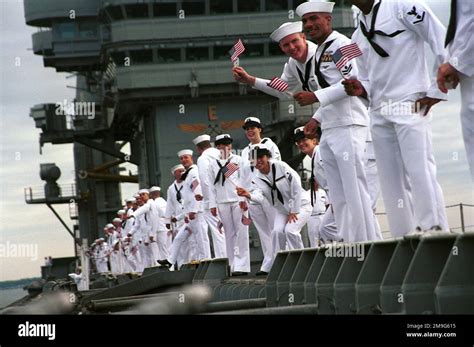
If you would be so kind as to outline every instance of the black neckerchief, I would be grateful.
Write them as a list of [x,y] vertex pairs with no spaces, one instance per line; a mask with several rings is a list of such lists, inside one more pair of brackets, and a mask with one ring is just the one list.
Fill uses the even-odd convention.
[[457,0],[451,0],[450,18],[447,30],[447,32],[445,40],[445,47],[454,39],[456,30],[456,18],[457,4]]
[[325,52],[329,47],[335,40],[334,38],[333,40],[326,42],[322,51],[319,61],[315,58],[315,74],[318,80],[318,82],[321,87],[322,88],[326,88],[330,86],[328,82],[325,79],[320,70],[320,66]]
[[381,2],[381,1],[375,5],[373,9],[373,13],[371,21],[371,26],[368,32],[366,27],[362,21],[360,21],[361,30],[363,34],[367,39],[369,43],[380,57],[388,57],[389,55],[383,48],[373,41],[375,34],[382,36],[389,37],[395,37],[406,30],[398,30],[390,34],[387,34],[381,31],[375,29],[375,24],[378,12]]
[[180,185],[182,186],[178,189],[176,185],[177,184],[173,184],[176,191],[176,199],[180,204],[182,201],[181,191],[184,185]]
[[302,89],[305,91],[310,91],[311,93],[311,89],[309,87],[309,82],[311,67],[313,57],[312,57],[306,62],[305,69],[305,74],[303,78],[303,73],[296,67],[298,74],[302,84]]
[[192,166],[187,169],[186,170],[181,176],[181,180],[184,182],[187,177],[187,176],[192,168]]
[[216,161],[219,167],[219,170],[217,174],[215,179],[214,184],[217,184],[222,176],[222,186],[224,186],[226,176],[225,178],[225,175],[223,173],[224,168],[226,167],[229,162],[230,162],[231,158],[229,158],[224,165],[221,165],[219,160],[217,158]]
[[285,177],[285,175],[282,176],[277,179],[276,178],[276,168],[274,163],[273,162],[272,167],[273,183],[271,183],[264,179],[260,178],[271,190],[272,205],[276,204],[275,203],[274,197],[274,193],[276,190],[278,200],[280,201],[283,206],[284,204],[284,200],[282,195],[276,184],[276,182],[277,182]]

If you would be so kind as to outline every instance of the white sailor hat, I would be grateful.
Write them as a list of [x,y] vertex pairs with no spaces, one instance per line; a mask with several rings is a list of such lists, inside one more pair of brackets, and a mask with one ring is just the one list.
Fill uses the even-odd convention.
[[113,224],[109,223],[106,225],[106,227],[107,229],[114,228]]
[[245,129],[250,126],[255,126],[261,128],[262,128],[261,122],[259,118],[255,117],[247,117],[244,121],[243,129]]
[[219,145],[222,144],[226,145],[232,143],[233,141],[231,135],[227,134],[219,134],[221,135],[217,135],[215,139],[215,145]]
[[117,215],[122,215],[126,214],[126,211],[122,209],[118,211],[117,210]]
[[98,239],[98,241],[105,241],[105,239],[101,237],[101,238]]
[[130,198],[125,201],[128,203],[136,203],[136,198]]
[[333,2],[329,2],[318,0],[308,0],[310,1],[300,4],[296,9],[296,13],[299,17],[303,17],[304,15],[308,13],[319,12],[328,13],[332,13],[335,3]]
[[210,141],[211,138],[210,135],[204,134],[205,135],[201,135],[197,137],[192,141],[194,145],[197,145],[202,142],[206,141]]
[[116,223],[120,223],[123,221],[119,218],[114,218],[112,222]]
[[104,231],[108,230],[108,227],[106,225],[103,229]]
[[174,175],[174,172],[179,169],[184,170],[185,170],[184,166],[181,164],[180,164],[173,166],[171,169],[171,174]]
[[139,194],[140,193],[137,193],[132,196],[136,199],[140,197]]
[[149,194],[149,190],[147,189],[140,189],[138,193],[139,194]]
[[157,186],[154,186],[150,188],[149,191],[151,193],[156,191],[160,192],[161,190],[161,188]]
[[304,126],[302,126],[295,129],[294,130],[294,141],[296,142],[300,140],[305,138],[304,130]]
[[188,155],[192,156],[193,155],[193,151],[189,149],[185,149],[183,150],[182,150],[177,153],[178,157],[182,157],[183,156]]
[[278,28],[274,31],[272,33],[270,36],[271,39],[276,42],[280,42],[283,38],[289,35],[297,33],[301,33],[303,30],[303,23],[300,21],[296,22],[288,22],[284,23]]

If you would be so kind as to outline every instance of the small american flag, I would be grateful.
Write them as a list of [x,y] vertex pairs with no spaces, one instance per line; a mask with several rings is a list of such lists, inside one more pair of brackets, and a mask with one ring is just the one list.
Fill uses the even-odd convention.
[[287,83],[283,80],[281,78],[275,77],[274,78],[273,77],[267,85],[269,86],[269,87],[281,92],[286,92],[289,87],[288,83]]
[[230,58],[232,62],[235,62],[240,55],[245,51],[245,48],[241,39],[238,39],[238,40],[234,45],[229,52]]
[[197,187],[198,187],[199,183],[200,182],[196,179],[194,180],[193,180],[190,187],[193,192],[194,192]]
[[240,168],[235,164],[231,162],[230,162],[223,168],[223,172],[225,177],[228,178],[235,172]]
[[335,64],[336,64],[336,68],[340,70],[346,65],[346,63],[355,58],[362,55],[363,54],[362,52],[356,43],[351,43],[351,44],[341,47],[334,52],[332,56],[332,58]]

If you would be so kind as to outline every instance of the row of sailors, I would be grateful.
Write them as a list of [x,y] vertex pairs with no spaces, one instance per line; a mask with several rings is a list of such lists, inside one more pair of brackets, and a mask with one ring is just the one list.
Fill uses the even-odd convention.
[[[446,96],[429,80],[424,54],[405,54],[405,52],[423,52],[426,41],[434,53],[436,67],[443,63],[447,55],[442,43],[446,30],[427,6],[417,0],[382,1],[378,0],[350,0],[363,12],[359,17],[360,25],[352,37],[364,54],[355,61],[348,62],[340,72],[332,61],[332,55],[337,49],[350,43],[350,39],[332,29],[331,14],[335,3],[316,1],[303,2],[296,10],[303,22],[285,23],[272,33],[271,37],[289,57],[281,78],[288,83],[295,99],[301,106],[318,102],[320,107],[309,124],[295,131],[298,148],[312,158],[311,193],[302,189],[299,175],[281,160],[277,146],[269,139],[261,139],[262,126],[257,118],[247,118],[244,128],[251,144],[243,150],[242,157],[227,153],[232,143],[229,135],[220,135],[215,141],[217,149],[211,147],[209,138],[204,135],[194,140],[200,157],[194,166],[191,150],[179,151],[179,157],[185,171],[173,185],[174,190],[181,189],[183,224],[178,230],[168,258],[159,260],[161,264],[174,265],[183,246],[190,238],[195,240],[197,259],[207,258],[210,250],[206,229],[210,226],[215,255],[224,253],[228,256],[234,275],[249,272],[248,241],[248,214],[259,232],[264,258],[260,273],[268,273],[277,250],[302,248],[300,228],[308,222],[311,247],[319,240],[356,242],[381,239],[374,211],[379,177],[392,236],[402,236],[414,230],[449,230],[442,191],[436,179],[436,167],[432,151],[429,109]],[[266,85],[270,81],[252,76],[240,67],[233,67],[234,79],[280,98],[285,96]],[[317,147],[318,139],[314,132],[318,125],[322,130],[321,145]],[[414,112],[403,108],[404,104],[421,105]],[[303,28],[314,42],[306,41]],[[371,134],[375,143],[371,147]],[[406,47],[401,52],[397,46]],[[462,60],[460,68],[466,65]]]
[[[210,135],[202,135],[193,140],[200,155],[196,165],[193,163],[193,150],[183,150],[177,153],[181,163],[186,170],[173,184],[174,190],[168,192],[168,201],[179,188],[185,216],[185,225],[192,232],[201,260],[209,246],[202,238],[208,231],[202,229],[204,216],[209,214],[221,221],[225,235],[226,253],[233,275],[243,275],[250,272],[248,225],[253,222],[258,232],[264,257],[260,270],[256,275],[267,275],[277,252],[286,249],[300,249],[304,247],[301,230],[307,223],[310,247],[315,247],[322,243],[344,241],[349,242],[378,240],[382,238],[374,213],[375,201],[369,204],[366,223],[370,225],[369,229],[363,226],[344,229],[337,228],[334,212],[328,197],[328,190],[323,161],[319,153],[318,138],[309,139],[305,136],[303,126],[294,130],[295,143],[301,151],[309,156],[312,162],[310,183],[312,187],[309,192],[303,188],[299,174],[281,159],[280,152],[276,144],[270,138],[262,138],[263,127],[259,118],[249,116],[244,123],[245,134],[251,143],[241,151],[241,156],[235,154],[232,146],[233,138],[228,134],[217,135],[214,141],[216,148],[211,147]],[[163,265],[173,266],[176,262],[181,240],[186,240],[190,236],[189,232],[178,231],[169,257],[158,262]]]
[[[194,165],[192,149],[178,152],[180,163],[172,168],[171,173],[176,180],[168,187],[167,201],[160,197],[160,188],[141,189],[134,198],[126,200],[127,206],[118,212],[118,217],[104,228],[107,240],[97,239],[93,251],[97,272],[109,272],[108,263],[112,273],[141,272],[147,267],[159,264],[179,267],[183,264],[191,261],[211,258],[211,249],[207,230],[209,226],[213,243],[213,256],[219,258],[228,257],[233,275],[241,275],[250,272],[249,225],[252,221],[259,233],[264,259],[258,275],[264,275],[269,272],[275,255],[279,250],[303,248],[303,241],[300,233],[303,226],[308,223],[310,246],[315,247],[321,242],[339,241],[344,238],[337,231],[331,209],[327,209],[328,204],[324,184],[321,160],[317,157],[312,176],[318,175],[321,187],[313,191],[313,198],[302,188],[300,176],[289,165],[282,161],[278,147],[271,139],[261,137],[263,129],[260,120],[254,116],[245,119],[244,130],[251,143],[242,150],[242,157],[233,153],[231,136],[227,134],[217,136],[215,142],[216,148],[212,147],[210,135],[202,135],[193,140],[200,157]],[[316,140],[302,139],[302,127],[295,130],[295,141],[311,156],[316,155]],[[299,144],[309,142],[304,146]]]
[[[442,190],[436,178],[436,166],[433,154],[430,107],[447,98],[445,88],[439,89],[434,78],[430,80],[425,59],[425,43],[428,43],[435,56],[435,71],[449,56],[443,44],[446,30],[430,9],[419,0],[349,0],[360,9],[359,25],[352,38],[364,54],[348,62],[339,70],[333,61],[333,56],[340,48],[351,44],[351,39],[332,29],[333,2],[309,1],[297,6],[296,13],[303,21],[284,23],[269,36],[289,58],[280,78],[290,86],[285,94],[269,87],[269,80],[252,76],[243,67],[235,66],[232,70],[235,80],[282,99],[291,96],[302,106],[319,103],[319,108],[304,128],[305,136],[313,138],[318,127],[322,130],[320,153],[324,165],[336,222],[341,233],[349,236],[348,241],[372,239],[379,234],[372,215],[375,200],[376,186],[380,185],[391,233],[396,238],[415,231],[428,232],[449,230]],[[466,15],[457,28],[471,48],[473,39],[465,34]],[[456,66],[464,69],[473,59],[461,51],[458,57],[464,61]],[[458,0],[465,13],[470,11],[466,1]],[[463,110],[472,110],[472,102],[463,102]],[[370,162],[364,163],[367,152],[373,154]],[[473,141],[472,136],[465,141],[467,149]],[[306,33],[312,41],[306,41]],[[468,114],[472,123],[472,111]]]

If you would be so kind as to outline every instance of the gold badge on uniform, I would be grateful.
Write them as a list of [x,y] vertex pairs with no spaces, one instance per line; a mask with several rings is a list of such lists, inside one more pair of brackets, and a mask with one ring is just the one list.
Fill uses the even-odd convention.
[[332,54],[330,53],[324,53],[323,57],[322,58],[322,62],[332,62]]

